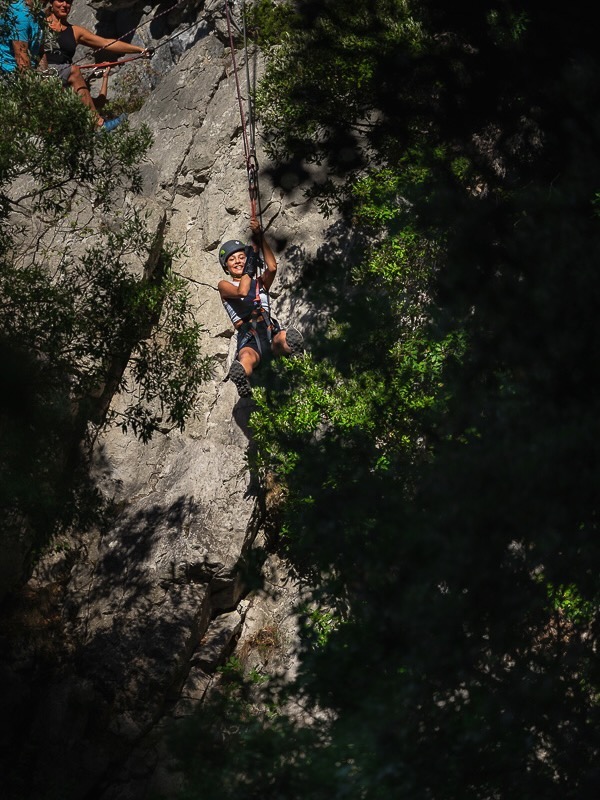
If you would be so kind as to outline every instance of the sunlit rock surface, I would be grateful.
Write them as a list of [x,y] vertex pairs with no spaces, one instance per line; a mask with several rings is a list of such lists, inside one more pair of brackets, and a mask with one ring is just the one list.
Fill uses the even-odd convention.
[[[166,14],[164,5],[100,2],[74,6],[71,20],[109,37],[142,25],[130,40],[157,48],[153,61],[124,67],[110,80],[109,99],[135,69],[146,98],[142,109],[130,115],[130,126],[149,125],[155,141],[143,169],[144,195],[136,200],[155,220],[167,213],[167,239],[184,249],[175,269],[188,280],[197,316],[205,328],[204,352],[214,357],[214,377],[201,390],[196,414],[183,433],[167,430],[145,445],[114,428],[103,434],[95,445],[92,476],[97,489],[118,510],[109,525],[85,533],[77,532],[45,556],[11,611],[13,622],[29,635],[15,638],[2,663],[4,694],[0,742],[8,760],[2,772],[11,776],[9,800],[60,796],[62,800],[146,798],[151,791],[174,792],[178,784],[156,735],[166,719],[189,712],[203,698],[217,670],[239,639],[251,659],[252,643],[266,638],[275,643],[262,658],[285,672],[293,669],[294,618],[289,612],[296,594],[277,558],[269,556],[264,568],[278,596],[248,595],[239,566],[262,533],[265,506],[262,489],[248,471],[246,457],[251,438],[248,423],[253,401],[239,400],[233,384],[224,381],[233,351],[230,326],[215,288],[222,274],[215,252],[223,239],[247,237],[250,207],[242,129],[235,78],[221,3],[182,3]],[[259,172],[263,223],[276,244],[280,271],[273,291],[276,315],[284,326],[291,323],[308,332],[312,312],[294,284],[303,259],[315,254],[326,238],[324,222],[298,189],[290,193],[273,185]],[[259,167],[267,162],[258,130],[257,155]],[[244,52],[237,51],[238,67],[244,84]],[[252,69],[259,69],[258,57],[251,53]]]

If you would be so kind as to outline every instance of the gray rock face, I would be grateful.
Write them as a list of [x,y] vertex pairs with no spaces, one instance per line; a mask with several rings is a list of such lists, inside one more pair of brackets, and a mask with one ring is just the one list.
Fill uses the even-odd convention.
[[[6,736],[16,715],[21,714],[19,733],[31,756],[20,800],[44,798],[48,782],[61,787],[61,798],[144,798],[160,784],[161,758],[145,741],[166,715],[181,715],[202,700],[215,672],[241,635],[247,644],[274,621],[288,643],[293,639],[293,621],[282,606],[273,607],[257,598],[247,598],[238,567],[263,525],[259,488],[246,468],[251,401],[238,399],[234,385],[223,380],[233,353],[232,332],[215,287],[222,274],[215,252],[223,239],[247,237],[250,207],[241,123],[231,56],[224,39],[222,13],[206,6],[178,44],[159,49],[161,73],[141,110],[130,118],[133,127],[146,123],[154,133],[154,144],[144,168],[144,194],[136,200],[156,218],[167,212],[168,238],[186,250],[176,269],[189,281],[197,316],[205,328],[204,351],[215,357],[215,377],[202,388],[196,415],[183,433],[166,432],[145,445],[117,430],[106,431],[95,445],[92,476],[100,492],[120,510],[109,529],[82,534],[42,560],[26,590],[40,598],[54,591],[54,649],[44,650],[46,683],[36,689],[27,683],[33,669],[39,669],[40,650],[17,653],[6,669],[4,686],[12,686]],[[312,313],[294,287],[294,265],[299,245],[307,255],[314,254],[325,236],[322,220],[299,192],[285,195],[260,175],[264,227],[276,234],[279,244],[276,314],[284,326],[292,322],[306,331]],[[96,30],[94,10],[119,9],[123,24],[151,18],[161,7],[97,1],[88,7],[74,8],[73,20]],[[167,36],[191,23],[177,19],[175,10]],[[145,26],[138,36],[147,44],[150,31],[162,28]],[[258,164],[267,163],[259,137],[257,144]],[[242,634],[248,609],[251,633]],[[237,52],[238,64],[243,76],[243,53]],[[25,761],[18,759],[14,769],[25,769]],[[270,563],[271,572],[283,569]]]

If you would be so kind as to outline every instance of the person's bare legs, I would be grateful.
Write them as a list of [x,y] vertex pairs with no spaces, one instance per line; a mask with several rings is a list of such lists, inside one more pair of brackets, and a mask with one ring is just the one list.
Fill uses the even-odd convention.
[[78,66],[72,66],[68,80],[68,84],[76,93],[80,99],[90,110],[96,119],[96,123],[99,127],[103,124],[103,120],[98,114],[86,82],[85,81]]
[[272,351],[275,356],[288,355],[292,352],[287,344],[285,331],[280,331],[273,337],[272,344]]
[[280,331],[273,337],[272,346],[272,351],[275,356],[280,356],[284,355],[289,356],[299,355],[303,350],[303,338],[300,332],[294,328],[290,328],[286,331]]
[[260,356],[253,348],[245,347],[238,353],[238,359],[244,368],[247,376],[250,376],[260,361]]
[[249,378],[253,371],[260,361],[260,355],[252,348],[248,347],[244,347],[238,354],[237,358],[232,363],[227,376],[236,386],[239,396],[243,398],[248,398],[252,396],[252,389]]

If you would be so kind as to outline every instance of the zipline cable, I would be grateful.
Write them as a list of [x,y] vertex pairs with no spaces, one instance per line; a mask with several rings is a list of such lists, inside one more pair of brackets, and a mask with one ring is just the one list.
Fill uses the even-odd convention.
[[[245,67],[247,91],[248,112],[250,135],[250,146],[251,152],[255,152],[255,125],[254,108],[253,104],[255,95],[256,85],[256,65],[254,64],[252,87],[251,88],[250,70],[249,68],[250,60],[248,56],[247,33],[247,24],[245,0],[243,0],[243,37],[245,60]],[[254,60],[256,57],[256,49],[254,49]]]

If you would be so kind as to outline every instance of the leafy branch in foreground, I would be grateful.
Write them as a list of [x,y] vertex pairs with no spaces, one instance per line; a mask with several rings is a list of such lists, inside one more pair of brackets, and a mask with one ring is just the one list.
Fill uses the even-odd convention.
[[[166,244],[166,217],[154,220],[136,210],[135,196],[141,188],[139,165],[152,141],[147,127],[132,132],[125,126],[111,134],[96,131],[88,111],[72,92],[64,91],[58,81],[41,79],[33,73],[0,82],[0,311],[0,368],[19,403],[7,397],[0,410],[0,482],[12,490],[0,497],[3,513],[19,529],[27,518],[43,540],[68,504],[64,496],[76,470],[78,446],[87,432],[115,423],[146,441],[160,428],[182,427],[193,412],[198,387],[211,373],[211,361],[200,352],[201,327],[194,319],[186,283],[174,275],[171,264],[179,251]],[[35,445],[24,443],[35,430]],[[118,394],[124,398],[110,405]]]
[[[0,141],[0,190],[3,203],[0,323],[10,341],[43,361],[47,382],[67,386],[71,401],[81,406],[107,380],[113,391],[128,386],[121,378],[130,355],[134,355],[131,375],[139,381],[121,424],[132,427],[146,440],[162,421],[181,427],[193,408],[195,388],[210,374],[209,360],[201,358],[199,344],[200,326],[193,320],[185,283],[174,277],[169,264],[177,254],[164,249],[165,219],[154,233],[128,197],[140,189],[139,163],[151,142],[147,129],[108,135],[94,131],[86,108],[54,81],[27,75],[1,86],[0,107],[5,123]],[[115,383],[115,362],[120,361],[120,379]],[[157,413],[147,410],[155,401],[160,408]]]

